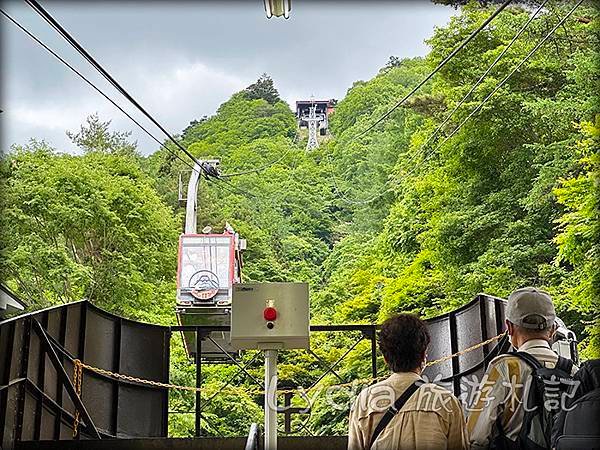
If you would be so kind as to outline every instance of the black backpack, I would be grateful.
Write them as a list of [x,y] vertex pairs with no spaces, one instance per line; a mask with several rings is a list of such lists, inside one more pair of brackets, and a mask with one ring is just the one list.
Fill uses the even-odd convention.
[[561,416],[561,428],[556,444],[556,450],[576,450],[580,449],[591,450],[600,450],[600,388],[592,391],[575,401]]
[[573,450],[577,449],[600,450],[600,359],[588,361],[582,365],[574,378],[580,383],[574,396],[566,407],[556,418],[553,429],[553,446],[558,450]]
[[522,399],[525,410],[521,430],[516,441],[509,440],[504,434],[499,417],[497,424],[501,435],[496,439],[492,448],[499,449],[544,450],[551,448],[551,436],[554,417],[560,410],[565,395],[569,395],[575,384],[571,375],[573,364],[571,360],[559,356],[555,368],[546,367],[530,354],[525,352],[515,352],[508,354],[519,358],[531,367],[532,372],[530,381],[525,381],[525,393],[527,397]]

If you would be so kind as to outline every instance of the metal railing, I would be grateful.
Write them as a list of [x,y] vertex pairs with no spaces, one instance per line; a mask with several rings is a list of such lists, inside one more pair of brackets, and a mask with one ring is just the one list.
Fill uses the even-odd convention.
[[[184,412],[177,410],[177,414],[186,413],[195,415],[195,436],[199,437],[203,435],[202,420],[206,421],[212,428],[218,432],[216,428],[203,412],[216,398],[220,392],[226,392],[231,383],[241,374],[244,380],[248,380],[260,390],[264,389],[262,381],[250,372],[250,368],[258,359],[261,354],[257,351],[250,360],[245,363],[235,358],[215,340],[211,337],[211,333],[229,331],[229,327],[221,325],[180,325],[171,327],[171,332],[194,332],[196,339],[195,359],[196,377],[195,410]],[[355,325],[314,325],[310,326],[311,335],[318,333],[354,334],[341,356],[330,362],[312,350],[306,350],[307,355],[311,357],[315,365],[320,366],[322,371],[303,391],[311,391],[330,374],[341,384],[352,383],[351,379],[343,378],[338,369],[342,362],[365,340],[369,342],[368,374],[374,379],[378,377],[378,354],[376,333],[378,326],[373,324],[357,324]],[[203,401],[201,395],[203,380],[202,370],[204,365],[214,363],[202,359],[202,344],[207,341],[222,352],[227,363],[237,366],[237,371],[227,379],[220,389]],[[277,410],[284,416],[282,434],[292,434],[300,431],[292,429],[292,416],[299,414],[310,415],[311,405],[303,408],[292,406],[291,402],[295,389],[284,391],[284,405]],[[298,426],[310,436],[316,435],[304,422]],[[292,388],[297,386],[286,386]]]
[[[204,422],[219,436],[223,434],[206,413],[218,396],[225,393],[244,391],[258,404],[263,386],[256,365],[260,360],[260,353],[245,352],[240,360],[223,350],[227,363],[236,367],[218,389],[206,390],[210,370],[202,373],[207,363],[201,356],[204,341],[219,348],[219,343],[210,336],[212,332],[230,331],[228,326],[184,326],[162,327],[130,321],[103,311],[87,302],[77,302],[26,315],[0,323],[0,443],[9,438],[16,440],[39,440],[43,435],[58,440],[71,438],[76,415],[81,414],[81,438],[152,436],[168,436],[169,413],[193,414],[195,418],[195,436],[205,435]],[[369,383],[377,380],[384,372],[377,346],[377,325],[312,325],[311,332],[313,342],[322,339],[319,349],[284,351],[281,356],[297,367],[305,367],[304,374],[291,384],[280,383],[277,393],[283,397],[283,404],[279,411],[283,416],[281,433],[319,435],[330,434],[331,429],[314,426],[325,421],[311,418],[315,414],[309,401],[305,408],[292,400],[299,392],[294,384],[305,384],[305,392],[325,386],[352,384],[358,377]],[[471,302],[455,311],[428,320],[432,338],[429,357],[440,363],[426,369],[425,376],[447,382],[456,395],[460,394],[461,378],[482,373],[486,365],[495,355],[506,350],[506,339],[493,344],[503,330],[504,301],[480,294]],[[195,386],[170,385],[170,339],[183,331],[196,333]],[[169,389],[183,389],[194,393],[194,409],[189,411],[168,411]],[[347,411],[327,412],[326,422],[339,424]],[[84,377],[80,394],[74,383],[74,367]],[[343,363],[360,351],[351,364]],[[293,352],[303,352],[302,363],[295,359],[299,354]]]

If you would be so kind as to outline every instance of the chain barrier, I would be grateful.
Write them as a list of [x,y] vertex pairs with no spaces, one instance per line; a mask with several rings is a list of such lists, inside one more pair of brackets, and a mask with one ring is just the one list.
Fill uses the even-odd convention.
[[[429,367],[453,359],[454,357],[458,357],[487,345],[504,337],[508,333],[504,332],[489,339],[457,352],[426,363],[425,367]],[[370,384],[374,382],[380,381],[388,377],[388,375],[372,378],[356,379],[350,382],[332,385],[329,385],[330,388],[335,387],[343,387],[364,384]],[[293,393],[297,393],[298,389],[290,389],[286,390],[277,390],[278,394]],[[303,390],[303,394],[317,389],[318,385]]]
[[[202,387],[185,386],[145,379],[115,372],[89,365],[78,359],[73,359],[74,371],[73,382],[78,396],[81,396],[81,386],[84,369],[115,379],[120,380],[167,389],[183,390],[210,395],[219,392],[225,392],[229,391],[235,394],[257,395],[266,393],[261,389],[246,389],[231,387],[218,388],[218,389]],[[452,359],[458,357],[501,339],[506,335],[506,331],[485,341],[479,343],[460,351],[426,363],[426,368]],[[387,378],[386,376],[372,378],[356,379],[351,382],[331,385],[327,388],[335,388],[372,383]],[[300,390],[303,395],[320,388],[317,383],[317,385],[304,389],[300,388],[294,389],[277,390],[277,394],[296,393]],[[73,432],[73,436],[76,436],[80,420],[80,415],[78,410],[76,409],[74,417]]]
[[426,367],[441,363],[463,355],[470,352],[482,347],[500,339],[507,335],[506,331],[502,333],[487,340],[457,352],[451,355],[446,356],[430,362],[426,363]]
[[[81,395],[83,372],[83,364],[80,360],[76,359],[73,362],[74,368],[73,379],[73,383],[77,396],[81,399]],[[73,427],[73,439],[77,436],[80,419],[80,413],[79,408],[75,407]]]

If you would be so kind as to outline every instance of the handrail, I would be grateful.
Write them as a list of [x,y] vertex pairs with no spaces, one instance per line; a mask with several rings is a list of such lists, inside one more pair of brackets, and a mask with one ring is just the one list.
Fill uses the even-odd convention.
[[249,432],[245,447],[245,450],[258,450],[259,448],[260,433],[260,429],[257,423],[252,423]]

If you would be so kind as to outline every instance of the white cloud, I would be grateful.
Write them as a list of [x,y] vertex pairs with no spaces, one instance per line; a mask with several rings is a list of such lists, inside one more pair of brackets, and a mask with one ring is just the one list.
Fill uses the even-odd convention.
[[157,119],[176,133],[185,127],[192,120],[202,116],[213,114],[221,103],[225,102],[231,95],[247,86],[250,82],[241,78],[200,62],[192,62],[190,63],[179,63],[176,67],[162,72],[144,72],[133,84],[137,86],[136,91],[140,92],[139,98],[144,100],[140,100]]
[[158,104],[192,98],[196,96],[213,100],[221,95],[242,89],[246,85],[244,80],[210,67],[200,62],[196,62],[177,67],[165,73],[146,75],[142,81],[145,85],[145,90],[152,93],[154,103]]
[[12,126],[34,127],[49,130],[59,130],[64,131],[77,124],[76,119],[86,112],[79,107],[74,108],[70,105],[37,106],[31,105],[23,105],[7,112],[7,118],[15,122]]
[[[121,83],[138,101],[152,115],[173,134],[179,133],[192,119],[207,115],[213,114],[220,104],[228,99],[233,93],[242,89],[247,85],[247,81],[200,62],[180,62],[177,66],[158,71],[145,67],[139,66],[122,75]],[[97,112],[102,120],[112,119],[112,128],[118,130],[131,130],[133,139],[137,139],[141,152],[149,153],[157,149],[158,145],[126,117],[97,93],[86,87],[79,86],[56,94],[54,98],[47,98],[53,103],[45,104],[33,99],[14,98],[8,93],[7,105],[18,105],[2,114],[9,146],[14,143],[23,144],[31,137],[43,139],[63,151],[77,152],[66,136],[65,130],[77,130],[87,116]],[[125,108],[126,101],[114,91],[102,86],[104,91],[155,135],[158,139],[163,140],[163,135],[138,112],[128,105]]]
[[66,135],[66,130],[76,130],[89,114],[96,112],[98,108],[94,109],[95,105],[88,103],[86,107],[83,103],[62,102],[49,104],[35,103],[29,101],[22,100],[18,102],[8,102],[9,105],[19,105],[6,111],[2,114],[3,130],[3,138],[2,151],[6,150],[13,144],[24,145],[32,138],[45,141],[52,146],[62,151],[77,153],[77,149],[73,147]]
[[[289,21],[266,19],[261,5],[254,2],[221,2],[214,0],[198,2],[151,2],[141,8],[139,2],[79,2],[75,8],[72,2],[53,2],[52,12],[131,94],[172,133],[179,133],[192,120],[211,114],[233,93],[252,83],[263,71],[272,76],[280,93],[292,106],[297,99],[315,97],[340,99],[355,80],[372,78],[390,55],[409,56],[426,54],[427,49],[423,42],[435,25],[443,25],[455,10],[428,2],[298,2]],[[25,143],[32,137],[45,140],[60,150],[76,152],[65,134],[65,130],[76,130],[89,114],[98,112],[103,121],[112,119],[112,128],[121,131],[131,130],[143,153],[153,152],[159,147],[110,104],[14,27],[6,26],[1,29],[2,49],[2,129],[0,149],[6,149],[11,143]],[[9,12],[92,79],[162,140],[160,132],[137,112],[52,31],[21,2],[7,2]]]

